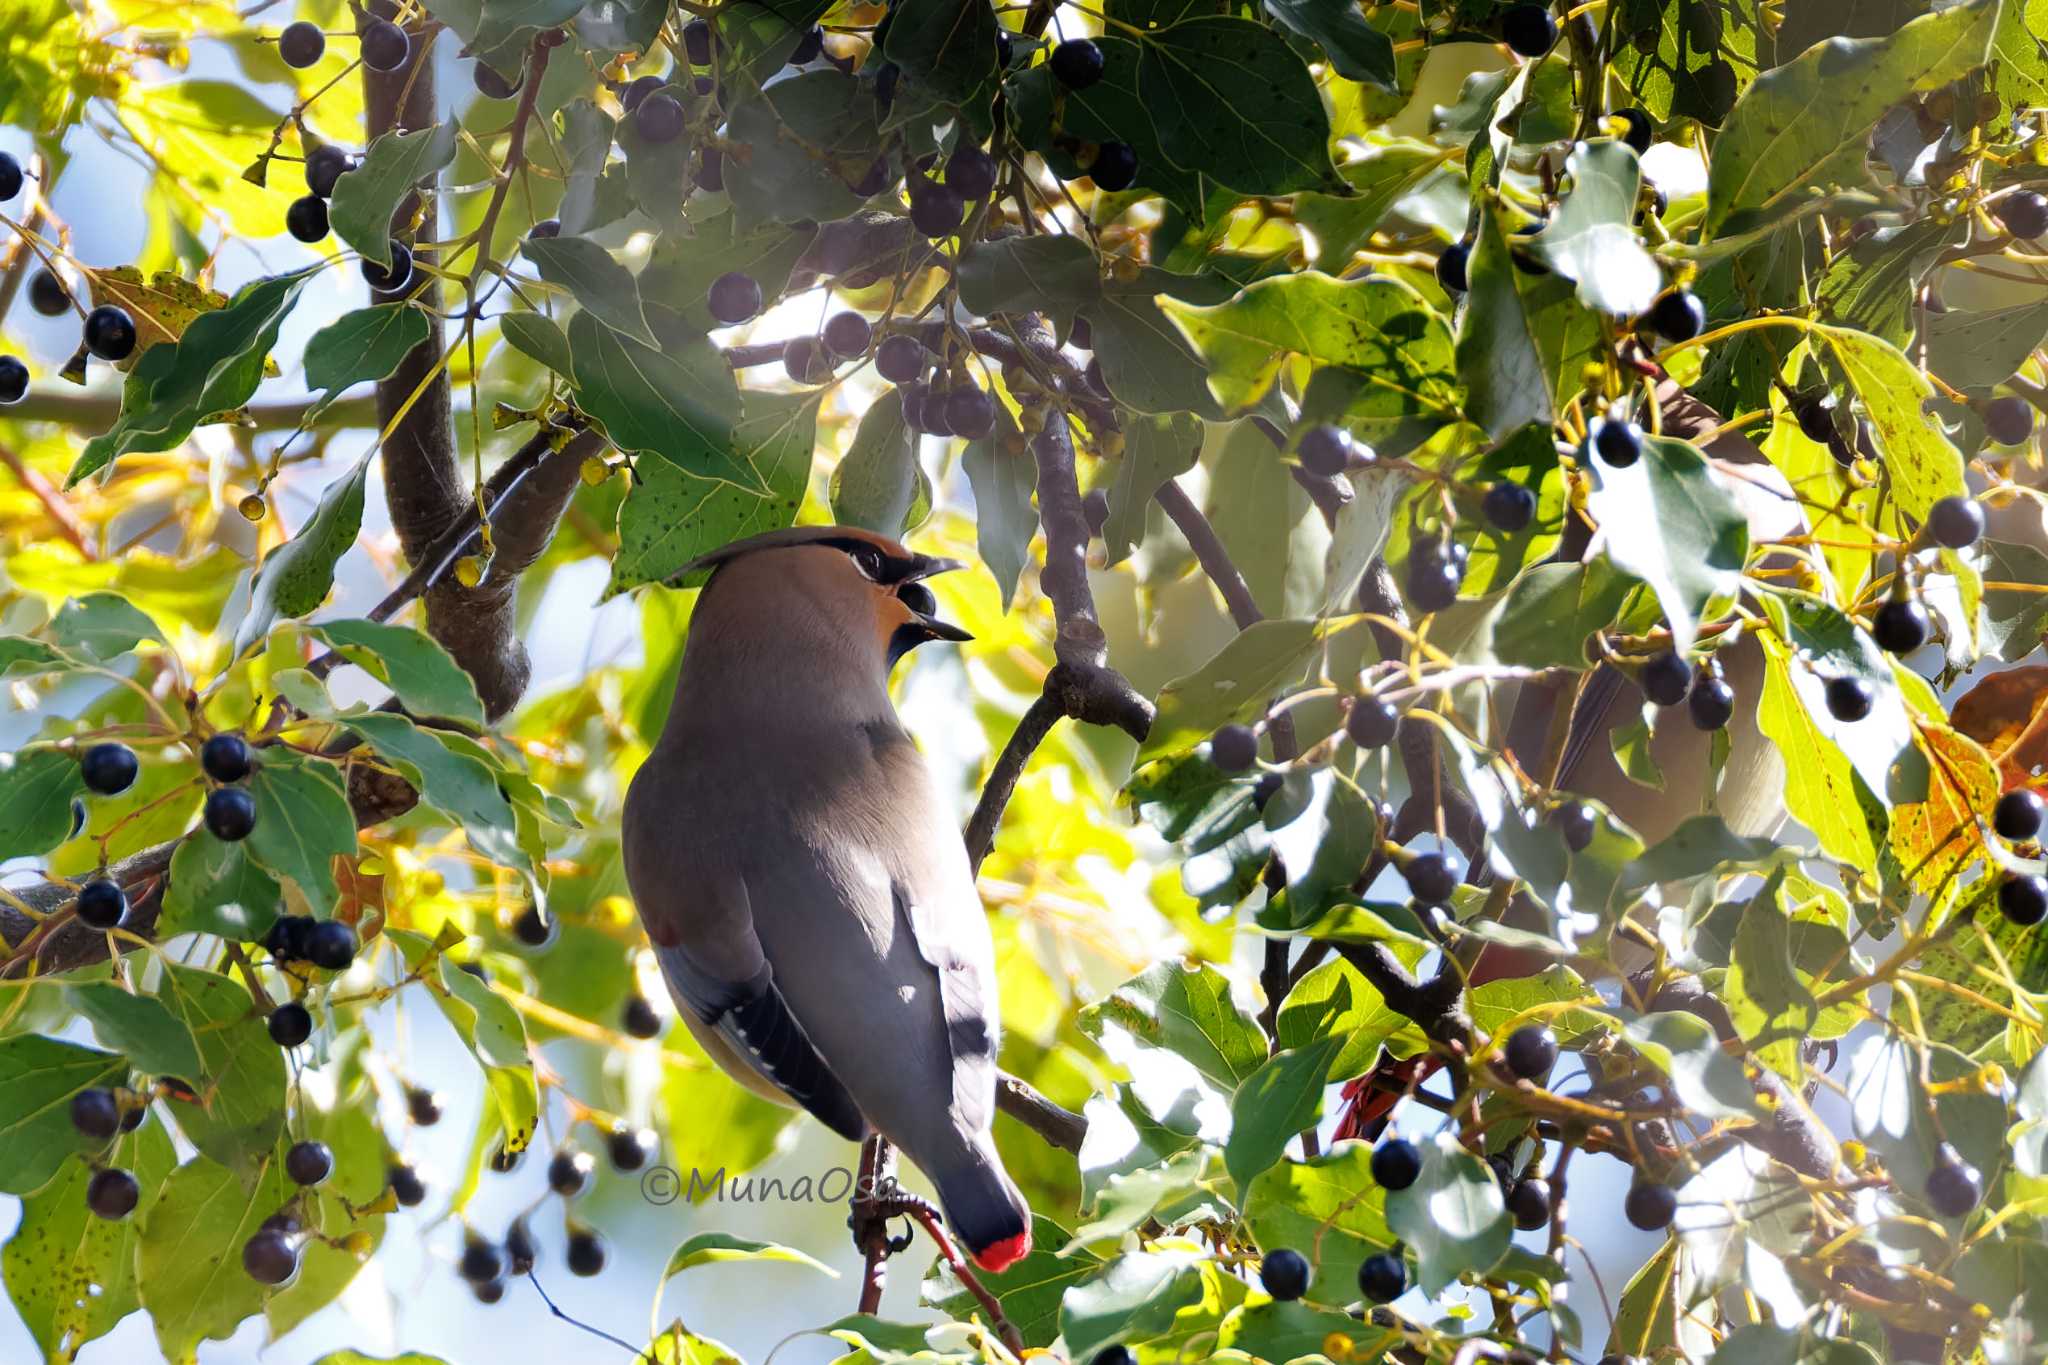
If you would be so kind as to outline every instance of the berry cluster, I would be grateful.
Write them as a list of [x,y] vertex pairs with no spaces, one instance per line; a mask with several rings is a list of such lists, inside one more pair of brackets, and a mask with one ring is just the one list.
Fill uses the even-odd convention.
[[257,824],[257,807],[250,791],[240,784],[255,770],[255,754],[242,735],[230,732],[222,732],[207,738],[201,749],[201,766],[206,776],[217,785],[208,794],[202,812],[202,822],[209,833],[220,840],[232,842],[248,838]]

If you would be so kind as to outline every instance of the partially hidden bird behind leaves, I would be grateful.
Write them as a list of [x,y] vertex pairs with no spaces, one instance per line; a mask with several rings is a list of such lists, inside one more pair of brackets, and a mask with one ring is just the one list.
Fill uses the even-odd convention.
[[1002,1166],[992,1139],[999,1021],[991,936],[960,832],[887,693],[892,666],[921,642],[969,638],[939,618],[926,578],[960,566],[858,528],[796,527],[754,536],[701,558],[683,573],[711,572],[690,620],[674,705],[659,740],[631,784],[624,811],[623,848],[629,886],[682,1018],[710,1056],[738,1081],[772,1100],[800,1106],[849,1141],[881,1134],[932,1180],[951,1228],[984,1270],[999,1271],[1030,1251],[1030,1209]]

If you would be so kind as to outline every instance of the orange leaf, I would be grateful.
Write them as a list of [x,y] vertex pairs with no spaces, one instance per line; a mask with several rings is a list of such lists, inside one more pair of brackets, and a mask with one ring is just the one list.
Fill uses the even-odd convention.
[[1957,700],[1950,719],[1955,728],[1984,746],[1998,765],[2002,791],[2025,785],[2031,771],[2048,763],[2048,664],[2011,668],[1988,676]]
[[1933,892],[1955,871],[1976,859],[1982,851],[1982,836],[1977,817],[1989,811],[2000,790],[1998,771],[1989,753],[1974,739],[1946,726],[1917,722],[1916,741],[1930,763],[1928,795],[1925,802],[1898,805],[1893,812],[1891,843],[1901,864],[1922,890]]

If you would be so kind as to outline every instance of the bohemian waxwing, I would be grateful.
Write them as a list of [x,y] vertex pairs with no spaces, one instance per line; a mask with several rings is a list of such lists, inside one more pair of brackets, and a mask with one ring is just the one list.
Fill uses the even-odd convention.
[[623,848],[628,882],[682,1018],[713,1059],[737,1080],[774,1101],[801,1106],[849,1141],[880,1133],[933,1181],[950,1225],[985,1270],[1001,1270],[1030,1250],[1029,1208],[1002,1166],[992,1139],[999,1023],[991,937],[962,839],[919,751],[899,722],[886,686],[894,663],[921,642],[969,637],[935,617],[936,601],[921,580],[959,565],[912,552],[889,538],[847,527],[800,527],[754,536],[702,558],[683,572],[712,571],[691,616],[675,701],[660,739],[633,780],[624,809]]

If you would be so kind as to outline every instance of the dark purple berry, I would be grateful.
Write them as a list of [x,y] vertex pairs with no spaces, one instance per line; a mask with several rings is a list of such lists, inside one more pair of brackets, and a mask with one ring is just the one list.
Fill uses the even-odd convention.
[[1942,1143],[1938,1149],[1936,1162],[1928,1176],[1925,1189],[1928,1202],[1944,1217],[1952,1219],[1963,1218],[1976,1208],[1982,1197],[1982,1176],[1949,1143]]
[[1331,424],[1319,424],[1304,431],[1297,444],[1297,455],[1303,467],[1313,474],[1328,478],[1343,472],[1351,459],[1354,449],[1354,441],[1347,429]]
[[289,235],[303,243],[312,244],[320,242],[329,235],[330,223],[327,201],[310,193],[295,200],[288,206],[285,221]]
[[877,371],[883,379],[898,385],[913,382],[922,375],[930,357],[930,353],[919,338],[910,334],[896,333],[885,337],[876,348],[875,363]]
[[1298,1251],[1282,1248],[1267,1253],[1262,1260],[1260,1271],[1261,1285],[1275,1302],[1292,1302],[1305,1296],[1311,1280],[1311,1271],[1308,1261]]
[[109,1221],[119,1221],[132,1213],[139,1203],[140,1189],[135,1177],[125,1169],[110,1168],[97,1171],[89,1181],[87,1192],[87,1207],[99,1218]]
[[258,1231],[243,1245],[242,1262],[246,1272],[259,1283],[274,1286],[286,1284],[297,1273],[299,1261],[298,1251],[290,1238],[280,1230]]
[[707,295],[707,302],[712,318],[723,325],[736,325],[748,321],[760,312],[763,302],[762,290],[753,277],[739,270],[722,275],[712,282]]
[[1984,535],[1985,519],[1981,506],[1968,496],[1957,495],[1940,499],[1930,508],[1927,526],[1935,541],[1946,548],[1961,550],[1974,544]]
[[433,1090],[422,1087],[408,1087],[406,1091],[408,1114],[413,1124],[423,1127],[435,1126],[442,1118],[442,1108],[439,1097]]
[[853,312],[840,312],[828,318],[820,333],[828,349],[840,359],[853,359],[866,354],[872,339],[872,326],[865,317]]
[[267,1021],[268,1033],[278,1046],[289,1049],[301,1046],[310,1038],[313,1026],[311,1014],[302,1003],[291,1001],[280,1005],[272,1011]]
[[582,1277],[593,1277],[603,1272],[607,1259],[607,1246],[603,1237],[593,1229],[579,1227],[570,1231],[565,1252],[565,1262],[572,1274]]
[[1210,744],[1210,758],[1215,767],[1226,773],[1238,773],[1248,769],[1256,762],[1258,755],[1258,738],[1250,726],[1231,724],[1220,728],[1213,734]]
[[633,112],[635,131],[642,140],[650,144],[660,145],[673,141],[682,134],[686,123],[686,116],[680,103],[669,94],[659,93],[645,98]]
[[1640,1181],[1631,1187],[1625,1199],[1624,1212],[1629,1223],[1640,1230],[1657,1231],[1668,1227],[1674,1218],[1677,1207],[1677,1194],[1668,1186]]
[[84,325],[84,344],[93,355],[105,361],[117,362],[126,358],[134,351],[137,340],[137,330],[132,317],[122,308],[112,305],[102,305],[90,310]]
[[232,732],[221,732],[210,737],[202,746],[200,756],[202,769],[209,778],[220,783],[234,783],[246,778],[253,769],[254,759],[252,750],[242,735]]
[[316,922],[307,933],[304,956],[314,966],[324,970],[337,971],[345,970],[353,964],[358,944],[356,933],[350,925],[335,919]]
[[984,201],[995,188],[998,169],[995,159],[979,146],[964,144],[956,149],[946,162],[945,182],[970,203]]
[[1401,1297],[1408,1287],[1405,1263],[1398,1255],[1388,1252],[1381,1252],[1368,1257],[1361,1263],[1358,1274],[1358,1286],[1365,1299],[1375,1303],[1389,1303]]
[[1605,463],[1614,468],[1625,468],[1636,463],[1642,452],[1643,432],[1637,424],[1625,418],[1605,417],[1595,423],[1591,437],[1592,449]]
[[1987,436],[1997,444],[2009,446],[2023,444],[2032,433],[2035,422],[2034,408],[2025,399],[2009,395],[1996,398],[1986,403],[1982,415]]
[[1517,1229],[1524,1231],[1540,1229],[1549,1223],[1552,1212],[1552,1197],[1549,1185],[1543,1178],[1531,1176],[1517,1181],[1509,1190],[1506,1197],[1507,1209]]
[[132,785],[139,773],[139,762],[133,750],[120,742],[103,742],[86,748],[80,759],[81,777],[88,790],[100,795],[117,795]]
[[952,390],[947,396],[945,406],[945,421],[952,434],[970,440],[978,440],[987,436],[993,428],[996,410],[994,397],[982,390],[968,384]]
[[1548,1077],[1557,1060],[1559,1051],[1555,1035],[1548,1027],[1538,1024],[1529,1024],[1517,1029],[1509,1038],[1503,1050],[1503,1056],[1509,1071],[1519,1079],[1540,1083]]
[[1647,698],[1658,707],[1674,706],[1685,700],[1693,679],[1693,669],[1685,657],[1672,650],[1649,659],[1643,666],[1640,677],[1640,685]]
[[1085,90],[1101,80],[1105,65],[1104,53],[1096,43],[1086,38],[1066,39],[1053,47],[1048,63],[1054,77],[1070,90]]
[[1384,1138],[1375,1148],[1370,1161],[1371,1172],[1376,1184],[1391,1192],[1410,1188],[1419,1177],[1422,1165],[1422,1156],[1419,1148],[1411,1141],[1395,1137]]
[[1414,855],[1399,871],[1415,899],[1425,906],[1444,905],[1450,901],[1462,878],[1462,871],[1453,857],[1443,852],[1430,852]]
[[102,1141],[113,1138],[119,1130],[122,1116],[120,1104],[112,1091],[98,1087],[82,1090],[73,1096],[70,1105],[70,1115],[73,1126],[82,1136]]
[[783,357],[784,368],[790,379],[802,384],[820,384],[830,379],[833,372],[833,364],[822,343],[814,335],[791,338],[784,346]]
[[1503,39],[1516,54],[1527,59],[1542,58],[1555,44],[1559,35],[1559,26],[1547,7],[1536,4],[1520,4],[1509,8],[1501,17]]
[[1931,621],[1926,609],[1917,601],[1910,599],[1893,599],[1881,606],[1873,618],[1872,634],[1879,647],[1888,653],[1903,655],[1912,653],[1925,643],[1930,633]]
[[38,268],[30,278],[29,287],[29,297],[32,309],[40,315],[50,317],[61,316],[71,308],[72,300],[69,292],[61,280],[48,268]]
[[687,60],[694,66],[706,66],[711,63],[713,50],[713,32],[710,24],[702,18],[693,18],[684,25],[682,33]]
[[480,61],[475,64],[473,71],[473,85],[486,98],[496,100],[507,100],[513,98],[524,83],[524,67],[513,77],[508,77],[486,63]]
[[215,837],[226,842],[238,841],[250,835],[256,823],[256,806],[249,792],[239,787],[222,787],[209,792],[205,802],[202,817],[205,828]]
[[1360,749],[1370,750],[1381,748],[1392,741],[1398,729],[1401,713],[1392,703],[1367,693],[1354,701],[1346,717],[1346,733]]
[[913,226],[926,237],[939,238],[958,232],[965,216],[966,204],[959,192],[945,185],[927,183],[912,194],[910,215]]
[[1687,695],[1688,710],[1695,727],[1703,731],[1711,732],[1724,729],[1733,717],[1736,699],[1735,691],[1725,680],[1702,671],[1696,677]]
[[333,1154],[325,1143],[315,1140],[303,1140],[295,1143],[288,1149],[285,1160],[285,1169],[288,1176],[295,1184],[306,1187],[317,1186],[329,1178],[333,1170]]
[[1439,284],[1449,293],[1464,293],[1468,287],[1468,272],[1470,245],[1461,241],[1445,247],[1438,257],[1435,268],[1435,274]]
[[2048,808],[2039,794],[2029,789],[2016,789],[2001,796],[1994,806],[1992,823],[1997,835],[2011,842],[2026,842],[2035,839],[2041,831]]
[[553,1154],[548,1169],[548,1183],[553,1192],[565,1198],[575,1197],[584,1190],[595,1167],[594,1159],[586,1152],[574,1147],[565,1147]]
[[395,238],[388,243],[391,263],[387,268],[365,258],[360,265],[362,276],[375,292],[394,293],[403,289],[411,279],[413,272],[413,262],[410,249]]
[[2011,874],[2000,883],[1997,894],[2000,911],[2008,921],[2024,927],[2039,924],[2048,914],[2048,879],[2036,874]]
[[312,22],[301,20],[288,25],[281,33],[278,42],[279,54],[286,65],[296,69],[308,68],[317,63],[325,52],[326,39],[322,30]]
[[1489,487],[1482,501],[1482,514],[1495,529],[1503,534],[1515,534],[1527,528],[1533,518],[1537,504],[1536,494],[1524,485],[1508,481],[1499,481]]
[[1860,721],[1869,715],[1875,703],[1875,691],[1866,680],[1848,676],[1839,676],[1828,681],[1825,693],[1826,705],[1831,715],[1838,721],[1847,722]]
[[622,1027],[630,1036],[641,1039],[650,1039],[660,1036],[662,1029],[662,1022],[659,1014],[651,1002],[643,996],[636,994],[627,1001],[622,1013]]
[[2048,234],[2048,198],[2034,191],[2022,191],[2004,196],[1992,205],[1993,214],[2005,228],[2017,238],[2033,240]]
[[400,1205],[404,1207],[416,1207],[424,1201],[426,1194],[425,1186],[415,1169],[408,1164],[395,1163],[387,1169],[387,1185]]
[[95,879],[84,884],[78,892],[75,905],[75,914],[80,922],[95,930],[110,930],[119,926],[129,909],[126,894],[120,886],[111,880]]
[[332,144],[323,144],[312,149],[307,153],[304,165],[306,185],[310,192],[324,199],[330,198],[340,176],[351,169],[351,158],[345,150]]
[[1559,808],[1552,817],[1563,836],[1567,847],[1574,852],[1582,851],[1590,845],[1597,829],[1596,813],[1591,807],[1582,803],[1572,803]]
[[1129,189],[1136,181],[1139,168],[1139,161],[1135,149],[1125,142],[1111,141],[1099,144],[1097,152],[1087,166],[1087,174],[1100,191],[1115,193]]
[[1689,341],[1704,331],[1706,324],[1705,308],[1697,296],[1687,289],[1677,288],[1658,296],[1644,316],[1644,321],[1650,330],[1672,344]]
[[361,57],[364,65],[373,71],[382,72],[394,71],[406,62],[410,51],[409,39],[405,31],[390,21],[380,19],[371,21],[361,32]]

